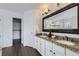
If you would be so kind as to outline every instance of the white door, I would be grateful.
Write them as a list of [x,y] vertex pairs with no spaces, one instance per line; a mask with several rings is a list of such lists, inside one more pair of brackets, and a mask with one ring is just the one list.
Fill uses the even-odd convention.
[[[24,36],[24,45],[32,47],[34,47],[35,37],[35,14],[32,14],[36,11],[32,10],[31,11],[29,10],[28,12],[24,12],[23,27],[24,29],[23,30],[24,34],[23,38]],[[30,15],[32,16],[29,16]]]

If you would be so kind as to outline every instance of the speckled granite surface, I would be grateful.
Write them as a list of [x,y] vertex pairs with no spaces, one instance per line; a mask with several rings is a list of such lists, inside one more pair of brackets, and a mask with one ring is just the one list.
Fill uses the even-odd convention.
[[73,38],[73,41],[72,39],[71,41],[72,38],[69,38],[71,43],[74,43],[74,45],[68,45],[57,42],[57,40],[63,40],[63,38],[62,37],[58,38],[53,38],[55,39],[46,37],[42,37],[39,35],[35,35],[38,37],[46,40],[53,43],[58,45],[69,49],[73,51],[74,52],[79,53],[79,39]]

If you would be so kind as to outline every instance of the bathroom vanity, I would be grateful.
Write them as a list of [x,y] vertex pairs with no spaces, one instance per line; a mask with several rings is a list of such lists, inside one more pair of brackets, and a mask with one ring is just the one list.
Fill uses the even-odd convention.
[[40,35],[36,35],[35,40],[35,46],[39,53],[44,56],[79,56],[79,42],[74,42],[73,40],[73,43],[71,39],[71,41],[64,40],[62,37],[62,39],[58,38],[50,38],[46,36]]
[[[62,9],[56,11],[44,17],[43,16],[42,23],[42,31],[45,32],[50,32],[51,31],[53,33],[66,33],[75,34],[79,34],[79,4],[77,3],[73,3],[69,5],[67,5],[67,6],[62,8]],[[79,37],[76,41],[76,38],[72,39],[66,36],[63,36],[66,38],[59,38],[59,36],[57,36],[54,38],[50,37],[50,39],[48,36],[44,35],[36,35],[35,40],[35,44],[36,48],[40,53],[41,55],[46,56],[79,56]]]

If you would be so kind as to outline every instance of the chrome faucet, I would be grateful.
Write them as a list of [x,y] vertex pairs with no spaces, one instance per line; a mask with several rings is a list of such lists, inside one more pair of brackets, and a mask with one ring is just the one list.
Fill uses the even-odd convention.
[[65,35],[64,40],[67,40],[68,42],[68,36],[66,36]]

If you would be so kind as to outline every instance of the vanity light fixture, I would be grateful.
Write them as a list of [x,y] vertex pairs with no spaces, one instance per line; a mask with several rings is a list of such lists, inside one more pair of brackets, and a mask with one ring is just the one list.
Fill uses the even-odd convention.
[[50,11],[50,9],[46,9],[42,14],[43,15],[48,14]]
[[59,4],[61,3],[57,3],[57,6],[61,5]]

